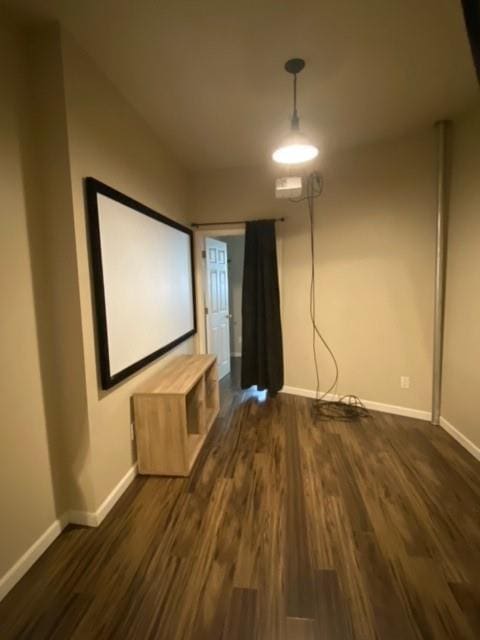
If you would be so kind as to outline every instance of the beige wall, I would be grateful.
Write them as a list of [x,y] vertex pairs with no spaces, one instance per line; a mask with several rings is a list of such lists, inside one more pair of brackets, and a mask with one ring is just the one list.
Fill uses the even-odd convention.
[[[431,381],[435,190],[435,139],[433,128],[408,138],[368,146],[324,158],[325,190],[316,205],[318,323],[337,356],[341,372],[339,393],[355,393],[363,399],[428,411],[430,407]],[[255,169],[221,170],[198,175],[194,181],[191,199],[192,213],[196,221],[243,219],[285,215],[288,220],[277,225],[282,241],[281,295],[282,299],[286,385],[311,390],[315,388],[308,309],[309,267],[307,215],[305,205],[274,200],[275,169],[266,165]],[[325,389],[332,377],[332,365],[320,348],[321,388]],[[411,376],[411,387],[407,390],[400,389],[400,375]]]
[[155,375],[175,354],[193,352],[193,340],[184,343],[162,358],[108,392],[99,391],[96,360],[94,324],[83,191],[83,178],[92,176],[157,210],[175,219],[186,221],[187,176],[172,156],[165,152],[151,130],[68,36],[63,36],[63,56],[68,134],[80,295],[85,366],[95,501],[88,509],[95,510],[130,469],[135,459],[134,447],[130,439],[130,401],[132,394],[143,386],[148,378]]
[[60,30],[56,25],[50,25],[28,34],[28,51],[30,71],[30,105],[34,106],[30,114],[30,145],[27,195],[29,199],[32,262],[33,266],[42,375],[57,512],[62,514],[69,510],[83,510],[93,502],[93,490],[88,422],[81,321],[67,132]]
[[2,310],[0,316],[0,377],[2,420],[0,431],[0,578],[13,563],[45,530],[56,519],[55,500],[52,484],[45,413],[42,390],[30,251],[24,174],[26,126],[26,62],[24,56],[24,43],[11,28],[0,25],[0,188],[1,198],[0,221],[0,288],[2,292]]
[[175,354],[194,351],[192,339],[107,393],[100,391],[97,375],[94,324],[82,179],[90,174],[175,219],[186,220],[187,175],[174,158],[167,154],[152,131],[69,38],[54,25],[20,35],[12,27],[0,28],[0,147],[2,207],[2,238],[1,265],[2,291],[6,301],[1,318],[1,358],[3,425],[0,431],[1,481],[0,578],[58,517],[69,511],[95,511],[134,464],[135,452],[130,437],[130,397]]
[[454,123],[453,136],[453,158],[450,209],[446,308],[443,391],[442,404],[442,416],[479,448],[480,446],[480,421],[475,401],[480,385],[480,177],[480,104],[476,109]]

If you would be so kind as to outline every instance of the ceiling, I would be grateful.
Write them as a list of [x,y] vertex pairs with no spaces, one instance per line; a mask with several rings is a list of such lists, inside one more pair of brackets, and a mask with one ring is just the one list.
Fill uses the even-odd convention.
[[11,0],[10,6],[25,19],[57,18],[182,162],[192,170],[261,164],[288,129],[291,104],[291,80],[282,67],[289,57],[304,57],[308,65],[299,78],[299,109],[302,129],[314,138],[322,149],[329,150],[400,135],[462,111],[475,100],[478,90],[459,0],[180,0]]

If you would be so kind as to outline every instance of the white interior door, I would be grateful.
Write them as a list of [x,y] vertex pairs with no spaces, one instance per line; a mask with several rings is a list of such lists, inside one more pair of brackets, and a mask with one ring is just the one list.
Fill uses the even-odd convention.
[[219,375],[220,379],[230,372],[230,333],[227,246],[224,242],[211,238],[205,238],[206,279],[206,309],[207,347],[208,352],[217,356]]

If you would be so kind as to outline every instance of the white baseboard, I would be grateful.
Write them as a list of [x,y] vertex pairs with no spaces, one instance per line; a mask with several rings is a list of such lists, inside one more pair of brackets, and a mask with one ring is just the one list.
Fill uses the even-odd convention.
[[138,472],[136,463],[129,470],[95,512],[79,511],[72,510],[65,513],[53,523],[49,527],[31,546],[7,572],[0,579],[0,602],[6,595],[25,574],[69,523],[93,527],[98,527],[133,480]]
[[476,445],[452,425],[449,421],[442,417],[440,417],[440,426],[447,432],[462,446],[473,456],[480,461],[480,448]]
[[83,526],[93,527],[97,527],[99,524],[97,517],[96,512],[92,512],[75,510],[69,510],[66,514],[67,519],[68,523]]
[[95,512],[73,510],[68,512],[68,521],[73,524],[94,527],[99,526],[124,492],[134,479],[137,473],[137,465],[134,464],[106,498]]
[[[366,408],[376,411],[409,417],[427,421],[431,421],[431,412],[422,410],[370,401],[361,399]],[[315,398],[316,392],[312,390],[288,386],[284,386],[280,392],[311,398]],[[332,394],[328,394],[324,399],[331,400],[337,400],[339,396]]]
[[53,522],[48,528],[29,548],[0,579],[0,602],[7,594],[15,585],[19,581],[59,535],[68,523],[65,517],[61,517]]

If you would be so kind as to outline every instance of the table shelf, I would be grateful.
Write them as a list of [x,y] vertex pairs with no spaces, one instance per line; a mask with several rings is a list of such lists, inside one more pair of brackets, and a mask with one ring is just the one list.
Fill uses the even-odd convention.
[[209,355],[179,356],[153,381],[150,388],[144,392],[135,394],[133,398],[135,429],[137,443],[138,469],[140,474],[188,476],[209,431],[219,413],[219,389],[217,365],[215,356]]

